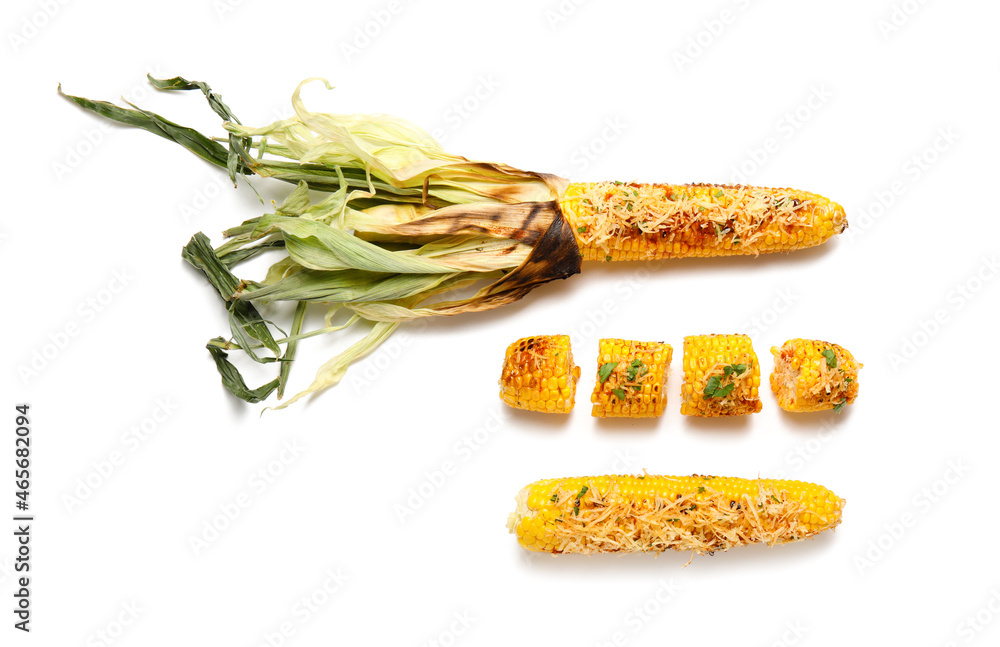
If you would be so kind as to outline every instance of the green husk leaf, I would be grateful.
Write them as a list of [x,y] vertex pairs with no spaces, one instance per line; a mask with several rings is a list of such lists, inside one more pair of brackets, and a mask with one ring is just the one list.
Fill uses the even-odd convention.
[[[225,121],[240,123],[218,94],[214,93],[206,83],[194,81],[189,81],[179,76],[164,80],[156,79],[147,73],[147,78],[156,89],[163,90],[186,90],[201,89],[212,109]],[[252,145],[252,141],[249,137],[239,138],[233,134],[229,134],[229,141],[230,146],[227,155],[227,168],[231,180],[236,187],[236,173],[241,173],[240,152],[244,153]]]
[[60,85],[58,89],[60,94],[83,108],[120,123],[140,128],[159,136],[177,143],[207,161],[218,166],[227,167],[228,150],[217,142],[212,140],[193,129],[181,126],[153,113],[137,109],[126,109],[107,102],[91,100],[63,93]]
[[[242,287],[242,282],[234,276],[216,254],[206,236],[199,231],[182,250],[182,257],[195,267],[201,270],[219,293],[229,311],[230,327],[234,337],[249,356],[258,362],[273,361],[281,355],[281,350],[275,341],[266,324],[254,306],[246,301],[233,300],[233,295]],[[266,348],[274,353],[274,358],[262,358],[253,352],[251,338],[261,342]]]
[[279,385],[277,391],[277,396],[280,400],[283,396],[284,390],[289,375],[296,351],[298,343],[298,337],[301,333],[307,307],[307,302],[301,300],[297,305],[294,315],[292,327],[290,333],[290,338],[287,342],[285,352],[281,359],[286,360],[281,363],[279,374]]
[[303,266],[311,269],[333,271],[347,269],[355,269],[384,273],[454,273],[454,269],[442,262],[391,252],[344,231],[310,220],[273,215],[264,217],[258,227],[274,227],[282,232],[286,248],[290,256]]
[[198,232],[191,238],[189,242],[182,250],[182,257],[190,264],[203,272],[211,283],[217,290],[224,301],[228,302],[239,289],[241,282],[226,266],[215,252],[207,236],[203,232]]
[[[459,274],[409,274],[383,275],[355,270],[347,270],[335,272],[326,272],[304,269],[274,283],[254,290],[240,293],[236,298],[243,299],[274,301],[294,300],[341,303],[394,300],[414,296],[437,286],[446,281],[457,278],[471,278],[471,273]],[[476,279],[485,278],[477,275]]]
[[[228,354],[223,350],[210,342],[206,347],[209,351],[215,363],[224,385],[228,391],[238,398],[249,403],[257,403],[264,400],[279,387],[280,381],[279,377],[256,389],[250,389],[237,369],[228,359]],[[223,342],[222,338],[216,338],[216,342]]]
[[282,248],[285,244],[283,240],[273,240],[249,247],[239,248],[227,253],[217,254],[220,260],[227,268],[231,269],[238,264],[255,256],[260,253],[268,250]]
[[310,206],[309,186],[306,182],[300,181],[292,192],[287,196],[278,207],[276,211],[279,215],[294,216],[302,216]]
[[147,78],[154,88],[165,91],[180,90],[191,90],[198,89],[202,91],[213,110],[224,120],[240,123],[218,94],[213,92],[208,84],[196,81],[190,81],[179,76],[168,79],[157,79],[147,73]]

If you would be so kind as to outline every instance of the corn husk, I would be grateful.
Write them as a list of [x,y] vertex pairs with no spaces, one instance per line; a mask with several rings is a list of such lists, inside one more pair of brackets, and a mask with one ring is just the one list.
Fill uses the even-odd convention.
[[[227,170],[233,182],[251,176],[281,180],[293,186],[281,204],[224,232],[227,240],[216,247],[199,231],[184,248],[182,256],[215,286],[227,310],[231,336],[212,338],[207,346],[228,391],[247,402],[259,402],[284,390],[299,340],[369,323],[368,334],[320,367],[312,383],[277,408],[338,384],[351,364],[371,352],[407,320],[492,309],[521,299],[537,285],[580,272],[580,256],[574,235],[557,204],[569,181],[552,175],[525,171],[503,164],[473,161],[447,152],[425,131],[402,119],[384,115],[342,115],[311,112],[299,96],[304,84],[324,79],[306,79],[292,95],[293,116],[262,127],[245,127],[209,85],[180,78],[148,79],[156,89],[167,91],[200,90],[224,123],[225,138],[211,138],[130,104],[128,108],[64,94],[79,106],[113,120],[148,131],[179,144],[204,159]],[[238,350],[257,363],[279,363],[279,376],[258,388],[249,388],[228,355]],[[256,305],[273,301],[296,302],[290,334],[262,317]],[[265,276],[258,281],[238,278],[233,268],[261,254],[276,256]],[[327,304],[331,309],[321,329],[302,331],[306,304]],[[442,294],[479,283],[480,287],[472,296],[448,300]],[[343,326],[332,326],[333,313],[342,307],[352,314]]]

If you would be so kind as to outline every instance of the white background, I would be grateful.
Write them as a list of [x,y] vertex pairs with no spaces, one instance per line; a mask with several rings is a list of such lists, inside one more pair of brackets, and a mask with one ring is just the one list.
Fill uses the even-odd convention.
[[[0,508],[13,515],[13,406],[29,401],[34,435],[33,633],[22,635],[4,611],[3,643],[153,645],[182,644],[569,644],[690,644],[995,644],[1000,634],[1000,557],[992,544],[1000,527],[994,499],[996,464],[996,214],[998,7],[984,2],[712,2],[708,3],[434,2],[173,2],[19,0],[5,4],[3,45],[6,205],[0,227],[6,354]],[[300,79],[325,75],[338,89],[305,91],[309,106],[333,112],[387,112],[440,131],[451,152],[584,179],[729,182],[741,166],[747,183],[812,190],[844,203],[852,228],[822,248],[775,257],[676,261],[653,265],[586,265],[582,275],[543,287],[513,307],[410,327],[331,392],[286,411],[261,413],[225,393],[203,343],[227,330],[218,296],[180,257],[180,247],[199,229],[221,242],[220,230],[262,212],[249,188],[230,189],[222,172],[149,133],[109,126],[58,97],[55,88],[102,100],[127,97],[176,121],[220,134],[219,122],[196,93],[152,95],[145,72],[209,81],[245,123],[259,125],[290,113],[289,96]],[[519,488],[542,477],[639,471],[785,477],[823,483],[848,500],[842,527],[813,541],[771,549],[754,546],[687,562],[689,554],[564,557],[528,554],[504,528]],[[764,389],[764,411],[747,420],[697,421],[679,416],[680,348],[684,334],[748,331],[767,373],[771,346],[797,336],[838,341],[864,362],[859,401],[842,414],[788,415]],[[657,422],[594,421],[588,403],[600,336],[665,340],[676,348],[666,414]],[[520,336],[570,332],[583,375],[576,410],[565,418],[504,409],[495,386],[505,346]],[[302,342],[291,388],[307,385],[315,369],[352,335]],[[8,530],[0,544],[0,609],[13,608],[15,542]],[[449,461],[455,467],[416,511],[400,520],[400,506]],[[59,338],[65,343],[32,375],[23,369]],[[346,581],[330,596],[321,588],[337,570]],[[228,526],[198,551],[211,523]],[[322,600],[305,618],[301,598]],[[144,423],[151,433],[141,441],[129,432]],[[278,199],[289,187],[260,183]],[[244,502],[232,523],[219,515]]]

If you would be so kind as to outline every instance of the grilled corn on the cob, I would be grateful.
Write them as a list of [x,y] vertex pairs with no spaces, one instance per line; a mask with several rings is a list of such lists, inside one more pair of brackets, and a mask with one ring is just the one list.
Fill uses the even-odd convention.
[[657,417],[662,414],[667,397],[663,387],[672,357],[672,347],[661,342],[643,342],[618,339],[600,339],[597,378],[591,400],[593,404],[592,413],[593,417]]
[[684,382],[682,389],[681,413],[686,415],[708,417],[741,415],[760,412],[762,404],[759,398],[760,374],[759,364],[749,337],[745,335],[700,335],[685,337],[683,350]]
[[792,189],[702,184],[680,185],[601,182],[571,184],[559,203],[575,232],[584,260],[614,261],[766,253],[798,249],[820,244],[848,227],[844,211],[840,205],[817,194]]
[[796,338],[786,342],[780,347],[771,348],[775,363],[770,379],[771,389],[777,395],[779,407],[790,412],[806,412],[832,409],[839,412],[845,404],[853,404],[859,392],[858,370],[864,366],[856,361],[851,353],[839,345],[822,341]]
[[569,335],[552,335],[521,338],[507,347],[500,380],[502,400],[512,407],[551,413],[569,413],[574,405],[576,383],[580,375],[580,369],[573,364]]
[[804,539],[839,525],[844,501],[825,487],[799,481],[699,476],[680,477],[647,475],[643,476],[605,476],[540,480],[522,489],[517,498],[517,510],[508,518],[508,528],[528,550],[555,553],[592,553],[685,550],[707,553],[755,543],[774,545]]

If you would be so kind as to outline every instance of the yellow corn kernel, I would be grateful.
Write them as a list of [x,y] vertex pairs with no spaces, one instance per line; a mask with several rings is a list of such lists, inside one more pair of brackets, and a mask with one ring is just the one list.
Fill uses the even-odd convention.
[[572,226],[584,260],[612,261],[770,253],[804,248],[820,244],[847,228],[846,215],[840,205],[820,195],[791,189],[702,184],[676,185],[608,182],[571,184],[560,201],[560,207]]
[[771,350],[775,363],[770,378],[771,390],[777,395],[779,407],[790,412],[804,412],[830,410],[840,411],[843,406],[854,403],[859,391],[858,370],[864,366],[855,360],[852,354],[841,346],[823,341],[797,338],[786,341],[780,348],[774,346]]
[[553,413],[569,413],[574,405],[576,383],[580,375],[579,367],[574,366],[569,337],[565,335],[527,337],[518,340],[507,347],[500,382],[500,396],[505,403],[516,408]]
[[759,364],[749,337],[745,335],[720,335],[685,336],[683,350],[684,384],[682,388],[681,412],[685,415],[708,417],[741,415],[760,412],[762,404],[759,397],[760,375]]
[[598,361],[598,374],[591,400],[593,404],[592,413],[593,417],[657,417],[661,415],[667,398],[664,385],[672,356],[672,347],[661,342],[643,342],[618,339],[601,339]]
[[687,477],[645,475],[641,476],[607,476],[549,479],[538,481],[522,489],[517,498],[517,509],[508,517],[508,528],[527,550],[555,553],[594,553],[678,550],[691,550],[702,554],[757,543],[773,545],[803,540],[840,524],[845,501],[826,488],[801,481],[703,476],[695,475]]

